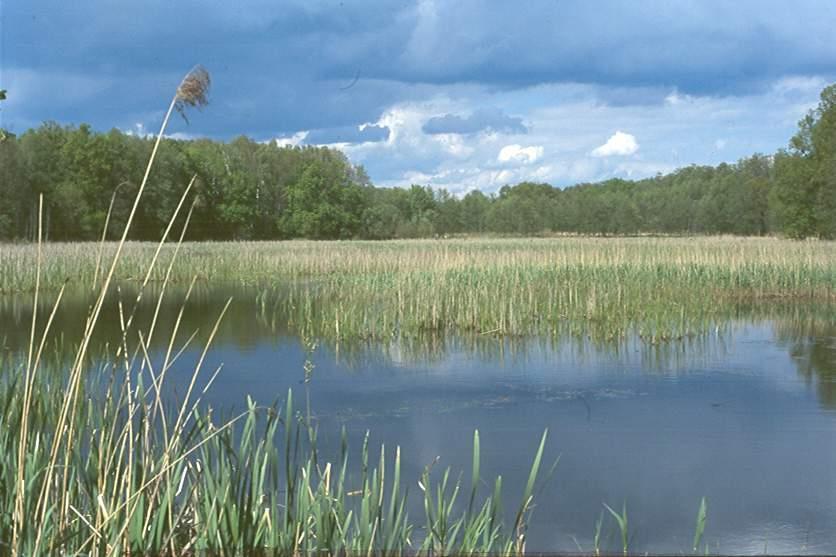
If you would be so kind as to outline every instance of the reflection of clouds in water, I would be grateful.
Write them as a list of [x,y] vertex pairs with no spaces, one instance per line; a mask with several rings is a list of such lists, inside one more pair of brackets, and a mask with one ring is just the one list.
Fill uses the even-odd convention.
[[[734,532],[725,532],[720,542],[712,534],[713,525],[710,508],[707,518],[707,528],[697,553],[701,554],[707,546],[709,554],[750,555],[824,555],[832,552],[832,546],[826,543],[815,542],[827,538],[825,531],[813,531],[808,527],[778,522],[759,523]],[[631,513],[628,507],[628,517],[633,523],[631,534],[635,536],[631,546],[632,552],[640,553],[645,551],[655,553],[670,552],[674,554],[688,554],[691,550],[693,532],[689,533],[686,528],[677,528],[677,532],[664,531],[644,532],[634,524],[642,518]],[[574,532],[563,524],[555,524],[550,541],[544,547],[565,547],[567,539],[574,545],[574,549],[582,548],[582,553],[593,553],[594,542],[592,534],[597,517],[592,517],[589,522],[589,527],[580,532]],[[611,540],[604,546],[613,550],[611,554],[617,554],[617,543],[613,541],[618,539],[614,524],[608,524],[603,530],[602,538]]]
[[818,543],[810,540],[822,540],[822,532],[813,532],[808,528],[803,528],[797,525],[778,522],[767,522],[752,525],[745,529],[728,535],[721,544],[710,546],[710,550],[716,551],[722,554],[777,554],[782,555],[815,554],[829,554],[833,549],[826,544]]
[[467,340],[451,339],[447,341],[446,351],[429,360],[412,360],[404,356],[402,345],[392,344],[382,348],[366,347],[364,359],[357,353],[357,362],[365,361],[366,367],[357,366],[358,373],[368,373],[369,360],[383,367],[392,366],[387,356],[393,353],[392,346],[398,346],[396,368],[404,374],[420,377],[423,384],[441,383],[461,388],[470,385],[480,388],[487,382],[499,382],[507,387],[522,388],[532,384],[540,388],[546,385],[567,385],[583,387],[596,382],[603,376],[614,378],[636,375],[653,375],[676,381],[678,377],[711,376],[719,378],[734,376],[752,377],[773,384],[777,389],[793,393],[803,393],[806,387],[796,374],[787,372],[795,367],[786,349],[776,345],[771,324],[750,325],[750,324],[731,325],[723,335],[691,341],[649,346],[635,339],[629,348],[606,350],[573,339],[545,342],[541,340],[515,341],[512,350],[508,348],[509,341],[501,339],[474,345]]
[[[523,482],[537,433],[547,426],[550,431],[550,450],[563,456],[556,478],[539,500],[531,530],[531,549],[575,550],[570,534],[582,538],[591,532],[603,501],[618,506],[625,500],[637,535],[634,548],[638,551],[688,551],[696,510],[702,495],[709,498],[709,524],[705,540],[712,544],[721,541],[720,550],[729,549],[726,540],[742,531],[741,539],[749,541],[761,532],[749,529],[750,522],[771,524],[776,519],[788,525],[782,537],[784,548],[799,540],[799,526],[810,513],[812,537],[820,548],[836,548],[833,534],[822,526],[836,520],[834,502],[822,493],[832,493],[832,467],[836,465],[836,439],[828,416],[810,411],[809,400],[802,405],[743,375],[715,386],[699,377],[692,381],[664,381],[662,387],[645,392],[633,389],[551,390],[552,400],[537,399],[536,389],[516,389],[507,401],[498,396],[473,402],[445,393],[433,401],[414,400],[411,413],[399,422],[387,425],[393,438],[424,464],[439,455],[456,470],[467,470],[472,429],[481,429],[485,463],[510,482]],[[593,420],[588,422],[574,395],[597,393]],[[719,394],[736,396],[727,409],[715,412],[708,407]],[[509,483],[507,493],[510,500],[518,493]]]
[[495,385],[496,392],[486,393],[477,393],[465,398],[430,400],[409,401],[393,407],[382,405],[371,409],[367,408],[347,407],[335,412],[317,410],[316,415],[321,418],[332,416],[342,423],[368,421],[371,426],[375,420],[406,417],[412,412],[418,411],[435,413],[439,415],[449,414],[476,409],[500,409],[533,402],[554,403],[577,402],[577,410],[581,415],[585,412],[588,422],[593,411],[593,403],[600,400],[613,399],[628,399],[646,396],[650,393],[627,389],[600,388],[594,389],[570,390],[547,387],[534,387],[512,383],[500,384]]

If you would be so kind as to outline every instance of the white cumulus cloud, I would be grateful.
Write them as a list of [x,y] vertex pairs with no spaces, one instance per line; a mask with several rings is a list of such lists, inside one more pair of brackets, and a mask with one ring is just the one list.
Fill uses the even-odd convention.
[[309,131],[300,131],[288,137],[280,137],[273,140],[278,147],[295,147],[301,145],[308,135]]
[[639,145],[633,135],[619,131],[616,131],[607,141],[606,143],[598,147],[592,151],[592,155],[598,157],[605,157],[617,155],[620,156],[625,156],[633,154],[639,149]]
[[523,147],[517,144],[511,144],[503,147],[499,152],[497,160],[500,162],[516,162],[524,164],[530,164],[542,158],[544,151],[543,146],[535,146]]

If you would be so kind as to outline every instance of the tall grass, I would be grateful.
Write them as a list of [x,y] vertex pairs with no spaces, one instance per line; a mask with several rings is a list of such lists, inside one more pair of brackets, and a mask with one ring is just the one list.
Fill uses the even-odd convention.
[[275,313],[288,317],[294,328],[331,339],[385,339],[432,334],[471,333],[486,335],[558,337],[572,336],[612,342],[634,334],[652,343],[679,339],[715,329],[729,318],[729,309],[744,304],[768,304],[785,300],[828,303],[836,301],[836,244],[805,244],[794,250],[781,240],[705,240],[686,242],[678,240],[627,239],[609,240],[560,239],[528,242],[495,240],[455,243],[418,244],[427,252],[395,251],[399,246],[345,247],[354,257],[332,255],[329,269],[306,280],[290,280],[280,287],[267,288],[257,302],[265,319]]
[[[525,550],[525,526],[533,497],[528,486],[515,515],[519,518],[506,525],[501,500],[501,478],[496,478],[487,494],[481,493],[479,472],[480,452],[478,440],[473,447],[474,472],[468,505],[456,500],[462,484],[450,480],[451,472],[427,469],[421,477],[419,499],[428,511],[425,517],[408,516],[408,482],[401,477],[401,450],[397,446],[390,455],[382,445],[375,459],[366,436],[356,467],[351,465],[351,453],[345,434],[337,457],[330,461],[316,447],[316,431],[303,413],[295,409],[291,392],[282,405],[261,408],[249,400],[245,411],[229,420],[218,420],[211,411],[193,403],[174,408],[158,394],[151,372],[133,382],[115,380],[110,366],[92,372],[69,421],[77,432],[66,461],[50,479],[48,509],[43,520],[38,519],[37,503],[50,462],[49,447],[56,437],[54,408],[61,407],[66,370],[46,369],[33,384],[35,394],[28,412],[31,432],[23,449],[25,466],[22,522],[14,521],[15,490],[11,479],[19,456],[19,436],[24,398],[14,377],[3,376],[0,439],[0,538],[8,544],[17,528],[16,548],[0,545],[2,555],[39,554],[153,555],[194,551],[220,555],[249,555],[268,550],[287,555],[304,553],[397,555],[409,552],[440,554],[519,554]],[[531,478],[538,477],[545,435],[531,469]],[[189,408],[189,418],[177,425],[179,408]],[[107,389],[95,386],[102,382],[111,382]]]
[[[465,272],[477,269],[500,271],[519,269],[572,269],[585,273],[604,272],[610,269],[642,276],[652,275],[691,286],[710,286],[749,293],[754,296],[834,296],[833,280],[836,273],[836,242],[800,242],[771,238],[713,237],[691,238],[600,238],[564,237],[543,239],[481,239],[326,242],[300,241],[270,242],[185,243],[171,281],[187,284],[194,275],[211,282],[231,282],[273,286],[301,279],[314,279],[329,276],[375,276],[420,272],[442,273],[450,271]],[[45,244],[42,286],[55,289],[66,280],[90,285],[96,273],[96,257],[100,244],[85,243]],[[37,252],[28,244],[1,244],[0,249],[0,292],[30,291],[34,288]],[[137,279],[144,276],[157,245],[150,242],[129,242],[124,246],[115,277],[119,279]],[[104,244],[104,257],[112,257],[116,244]],[[157,268],[151,280],[163,280],[163,270]]]
[[[441,241],[232,243],[183,244],[176,267],[166,274],[162,268],[148,274],[147,263],[174,250],[145,244],[127,244],[115,279],[188,284],[195,276],[213,286],[230,285],[248,294],[256,290],[255,305],[262,322],[288,323],[291,332],[335,341],[466,334],[511,336],[586,337],[608,342],[636,334],[652,343],[674,340],[715,329],[740,307],[791,302],[826,304],[836,303],[836,242],[792,242],[771,238],[620,238],[558,238],[529,240],[482,239]],[[65,246],[44,246],[45,267],[41,281],[52,287],[66,280],[85,284],[97,275],[91,249],[71,243]],[[1,246],[0,257],[9,262],[0,268],[0,288],[19,291],[33,287],[35,276],[22,270],[34,266],[37,250],[27,246]]]

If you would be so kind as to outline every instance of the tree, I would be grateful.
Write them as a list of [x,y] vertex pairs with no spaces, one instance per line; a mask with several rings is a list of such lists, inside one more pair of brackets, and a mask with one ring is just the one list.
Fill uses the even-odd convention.
[[819,106],[806,115],[799,123],[799,130],[790,141],[790,151],[776,156],[776,188],[773,198],[776,205],[776,213],[785,233],[790,237],[801,238],[809,236],[832,237],[836,234],[836,179],[832,176],[836,165],[836,85],[830,85],[821,92]]
[[323,155],[321,159],[311,161],[303,172],[299,180],[288,186],[286,193],[287,202],[282,218],[281,229],[286,237],[303,237],[317,239],[330,239],[351,238],[359,232],[362,223],[361,218],[365,204],[363,188],[350,180],[346,167],[341,164],[341,160]]
[[487,217],[491,204],[491,200],[479,190],[473,190],[463,197],[460,203],[460,218],[462,230],[469,233],[478,233],[486,231],[488,226]]
[[27,189],[25,175],[22,164],[19,142],[10,134],[5,141],[0,141],[0,201],[0,239],[20,237],[23,226],[23,221],[29,195]]

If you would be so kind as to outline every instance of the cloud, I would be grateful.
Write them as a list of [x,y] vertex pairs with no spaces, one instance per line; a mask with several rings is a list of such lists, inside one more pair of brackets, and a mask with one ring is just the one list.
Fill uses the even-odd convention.
[[308,135],[309,132],[305,131],[301,131],[289,136],[274,138],[273,140],[278,147],[295,147],[303,144]]
[[[639,4],[608,0],[591,3],[531,0],[523,11],[511,2],[490,10],[480,9],[480,0],[462,0],[455,2],[427,2],[414,10],[414,26],[400,64],[390,66],[391,75],[417,82],[450,83],[471,82],[520,87],[546,83],[579,82],[615,86],[669,86],[690,94],[725,94],[758,91],[773,80],[788,74],[833,72],[836,67],[836,46],[828,39],[836,11],[831,5],[822,10],[820,1],[804,0],[791,4],[758,0],[740,0],[734,3],[692,2],[685,0],[648,0]],[[610,15],[605,22],[600,20],[601,9]]]
[[635,161],[619,163],[611,174],[612,177],[623,177],[629,179],[639,179],[660,174],[666,174],[676,170],[676,166],[672,164],[662,163]]
[[[621,95],[621,91],[596,85],[562,84],[520,89],[490,89],[477,86],[448,86],[422,99],[399,102],[386,109],[374,124],[390,128],[389,141],[340,146],[354,163],[363,165],[378,186],[404,186],[417,183],[443,188],[459,196],[478,188],[488,194],[506,184],[521,181],[548,182],[559,187],[614,178],[642,178],[690,164],[712,164],[735,161],[756,152],[770,153],[787,144],[804,112],[819,98],[815,87],[787,94],[783,85],[769,86],[762,94],[720,97],[693,95],[674,105],[664,100],[673,90],[669,86],[642,90],[653,101],[638,105],[609,104],[602,99]],[[451,134],[426,134],[422,128],[427,121],[440,114],[469,115],[477,106],[503,106],[511,114],[518,115],[531,127],[524,141],[510,140],[501,133]],[[592,151],[617,130],[642,138],[639,150],[631,156],[592,156]],[[511,157],[515,150],[542,147],[518,159]],[[722,151],[715,149],[718,137],[728,141]],[[517,147],[505,151],[502,162],[497,155],[511,143]],[[807,83],[807,79],[797,78],[794,83]],[[527,163],[532,154],[538,159]]]
[[[125,128],[140,120],[149,130],[157,128],[171,91],[186,70],[199,61],[212,72],[213,87],[204,117],[191,119],[194,133],[225,139],[244,133],[262,139],[304,131],[348,127],[376,121],[391,106],[474,89],[496,92],[516,91],[523,96],[536,87],[556,85],[597,85],[597,98],[608,105],[656,103],[668,96],[679,108],[692,98],[759,94],[783,78],[785,96],[805,95],[804,87],[816,88],[836,73],[836,43],[831,38],[836,8],[816,0],[780,1],[694,2],[683,0],[646,0],[639,4],[608,0],[592,3],[531,0],[523,11],[511,2],[487,9],[477,0],[396,3],[379,0],[335,3],[322,0],[246,0],[238,4],[196,1],[123,3],[91,0],[71,5],[61,0],[6,0],[0,84],[11,92],[3,111],[3,125],[19,131],[49,118],[64,123],[90,122],[96,129]],[[453,109],[427,114],[427,133],[473,134],[489,128],[504,133],[523,133],[524,124],[538,125],[528,117],[530,106],[497,103],[486,97],[484,105],[461,103]],[[500,115],[493,123],[478,106],[500,106],[512,116]],[[22,84],[20,76],[34,76]]]
[[519,117],[512,117],[505,114],[499,109],[479,109],[466,117],[450,114],[431,118],[423,125],[422,130],[428,134],[472,134],[484,131],[513,134],[526,134],[528,130]]
[[625,156],[631,155],[638,151],[639,146],[634,135],[618,131],[607,140],[607,142],[593,150],[591,154],[596,157]]
[[380,142],[388,140],[390,133],[389,127],[370,124],[365,124],[360,126],[350,126],[335,128],[331,128],[312,130],[307,133],[303,141],[308,145],[323,145],[345,143],[356,144],[370,142]]
[[666,104],[673,106],[680,105],[684,103],[690,102],[693,100],[691,96],[687,95],[683,95],[679,93],[675,88],[664,100]]
[[503,147],[500,151],[497,158],[498,162],[516,162],[524,164],[531,164],[542,158],[544,151],[543,146],[535,146],[523,147],[517,144],[511,144]]

